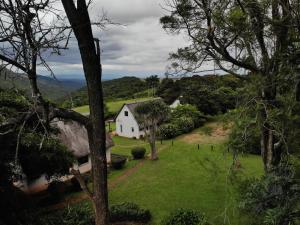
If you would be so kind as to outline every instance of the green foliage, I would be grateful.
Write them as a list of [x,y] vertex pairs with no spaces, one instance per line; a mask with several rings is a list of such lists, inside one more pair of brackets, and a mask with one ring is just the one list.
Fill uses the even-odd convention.
[[[105,81],[102,82],[103,92],[105,101],[108,101],[114,99],[126,99],[135,98],[135,94],[144,91],[148,89],[146,82],[136,77],[124,77],[116,79]],[[76,91],[71,94],[72,98],[70,100],[68,96],[62,104],[63,106],[67,108],[71,108],[90,104],[88,103],[87,88],[85,87]]]
[[95,224],[94,219],[93,213],[87,201],[86,203],[76,204],[78,205],[73,205],[62,210],[57,211],[57,212],[45,215],[40,215],[36,216],[34,215],[33,214],[31,223],[28,225],[41,225],[39,224],[48,225],[93,225]]
[[162,223],[162,225],[208,225],[208,224],[205,219],[204,215],[203,215],[198,212],[193,210],[181,209],[177,209],[177,210],[171,213]]
[[157,91],[157,95],[161,97],[167,104],[172,104],[179,96],[183,96],[180,98],[182,102],[196,106],[198,110],[206,114],[214,115],[227,112],[228,110],[236,107],[236,102],[238,94],[237,89],[243,86],[243,81],[231,75],[215,76],[211,75],[201,76],[196,76],[191,77],[184,77],[179,80],[175,82],[171,79],[164,79],[159,86]]
[[206,119],[206,118],[200,111],[199,112],[195,106],[188,104],[183,104],[185,105],[180,105],[175,108],[172,112],[172,117],[173,119],[186,117],[192,119],[194,124],[194,128],[200,127],[201,126],[205,123]]
[[147,101],[146,101],[140,104],[135,108],[135,112],[137,113],[138,117],[138,119],[145,123],[145,122],[153,124],[161,123],[167,119],[170,113],[170,109],[162,100],[158,99],[155,100]]
[[205,116],[200,112],[198,111],[196,107],[188,104],[184,104],[186,105],[180,105],[174,109],[172,110],[171,115],[169,121],[169,123],[162,125],[159,130],[159,134],[162,139],[168,139],[173,138],[181,134],[187,133],[200,126],[203,125],[206,120],[206,116]]
[[165,103],[170,105],[171,104],[180,96],[180,87],[177,82],[175,82],[171,79],[165,78],[167,79],[163,79],[157,90],[156,94],[163,99]]
[[295,177],[295,171],[290,165],[282,164],[280,166],[274,169],[259,180],[249,180],[241,187],[241,194],[243,197],[241,204],[242,209],[253,214],[257,220],[257,224],[276,225],[295,224],[299,223],[298,211],[300,194],[299,181]]
[[115,154],[111,154],[111,164],[114,169],[119,170],[123,168],[127,160],[127,157],[122,155]]
[[59,176],[67,174],[74,161],[74,157],[71,152],[66,149],[58,140],[50,137],[45,137],[39,133],[33,132],[27,132],[22,135],[21,140],[20,153],[19,160],[24,172],[29,180],[32,179],[38,178],[41,174],[45,174],[49,177],[54,176]]
[[137,205],[133,203],[129,203],[125,202],[120,204],[114,205],[110,207],[110,221],[113,222],[124,222],[128,221],[133,222],[139,222],[146,223],[150,221],[151,219],[151,215],[149,210],[142,209]]
[[[235,152],[244,153],[248,153],[260,155],[261,154],[260,137],[260,130],[256,123],[254,119],[247,117],[242,118],[244,119],[238,119],[234,125],[233,129],[231,131],[229,138],[229,145],[231,149]],[[239,114],[235,111],[235,115]]]
[[172,123],[169,123],[161,125],[160,129],[159,130],[159,136],[163,139],[170,139],[175,137],[181,134],[178,126],[177,125],[177,124]]
[[181,118],[176,118],[174,122],[174,124],[176,124],[179,130],[179,133],[187,133],[193,130],[195,126],[193,119],[190,117],[179,117]]
[[132,149],[131,152],[132,155],[134,159],[140,159],[144,158],[146,151],[146,149],[142,147],[136,147]]

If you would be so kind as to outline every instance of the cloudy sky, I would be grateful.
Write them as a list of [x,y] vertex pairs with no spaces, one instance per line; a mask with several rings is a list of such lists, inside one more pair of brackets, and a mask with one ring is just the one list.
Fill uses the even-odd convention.
[[[159,18],[168,12],[162,8],[165,4],[164,0],[94,0],[90,13],[92,18],[96,19],[100,17],[104,11],[110,19],[114,22],[122,24],[122,26],[109,26],[104,30],[94,29],[94,34],[101,39],[103,72],[105,79],[112,78],[118,76],[128,76],[132,75],[142,77],[148,76],[154,74],[163,75],[168,64],[168,54],[176,49],[187,45],[187,40],[182,36],[168,34],[164,31],[159,23]],[[53,57],[48,59],[53,70],[58,77],[71,78],[78,78],[82,76],[82,68],[76,40],[72,40],[68,51],[64,52],[64,56],[60,57]],[[47,71],[40,69],[38,73],[46,75]]]

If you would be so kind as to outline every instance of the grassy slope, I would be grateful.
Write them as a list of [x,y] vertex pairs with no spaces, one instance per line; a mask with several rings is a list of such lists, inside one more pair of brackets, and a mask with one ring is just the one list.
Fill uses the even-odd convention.
[[[140,98],[124,100],[117,100],[115,101],[107,102],[107,104],[109,111],[113,113],[117,113],[123,105],[123,104],[131,102],[140,101],[150,99],[152,98],[143,97],[145,98]],[[80,113],[89,113],[89,106],[87,105],[85,106],[83,106],[74,108],[74,110]]]
[[[157,225],[172,210],[178,208],[188,208],[198,210],[206,214],[212,224],[223,224],[224,218],[227,218],[225,223],[235,225],[242,224],[249,224],[248,218],[244,215],[239,215],[236,198],[238,197],[236,189],[239,181],[247,177],[259,176],[263,174],[263,169],[259,156],[248,155],[240,156],[240,160],[242,167],[237,173],[229,175],[229,171],[232,161],[232,155],[227,153],[226,149],[222,143],[214,144],[214,151],[211,151],[211,144],[201,144],[198,151],[196,143],[189,143],[185,142],[183,136],[174,140],[174,146],[171,145],[171,141],[165,141],[162,146],[159,142],[158,147],[162,149],[159,155],[159,160],[154,162],[147,160],[141,168],[109,192],[109,199],[111,204],[119,203],[125,201],[134,202],[150,210],[154,218],[153,224]],[[118,137],[114,137],[116,144],[112,151],[120,154],[130,155],[131,145],[144,145],[145,143],[138,140],[134,140]],[[193,132],[200,133],[204,135],[203,129],[199,129]],[[114,173],[111,178],[117,177]],[[128,167],[134,166],[129,164]]]
[[[196,130],[190,134],[181,136],[175,139],[173,147],[171,141],[166,141],[157,144],[159,151],[159,160],[155,161],[145,160],[144,164],[133,173],[119,182],[114,187],[109,190],[109,200],[110,204],[115,204],[123,202],[134,202],[145,208],[149,209],[153,217],[151,225],[159,225],[162,219],[173,210],[179,208],[187,208],[197,210],[205,214],[211,224],[215,225],[226,224],[230,225],[251,224],[251,219],[245,215],[240,213],[238,209],[238,194],[237,187],[241,180],[251,177],[257,177],[263,174],[262,164],[259,156],[249,155],[238,156],[242,167],[233,173],[228,173],[232,162],[232,155],[227,152],[226,145],[212,131],[212,135],[208,134],[207,130],[212,130],[208,127],[215,127],[216,123],[211,123],[203,127]],[[130,156],[131,149],[135,146],[145,146],[149,154],[149,145],[141,140],[130,139],[121,137],[113,137],[115,144],[111,152]],[[140,161],[136,160],[130,160],[123,170],[116,171],[112,170],[109,174],[108,179],[109,183],[115,181],[129,169],[135,166]],[[211,150],[212,137],[215,137],[214,150]],[[200,149],[197,148],[197,143],[200,143]],[[191,134],[190,138],[186,137]]]

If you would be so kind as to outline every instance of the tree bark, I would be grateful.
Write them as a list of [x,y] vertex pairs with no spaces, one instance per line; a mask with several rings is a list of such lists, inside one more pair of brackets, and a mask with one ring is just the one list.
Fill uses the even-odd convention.
[[90,114],[89,123],[87,127],[92,166],[93,190],[93,195],[92,200],[95,212],[95,225],[106,225],[109,223],[108,202],[107,177],[107,171],[106,148],[105,141],[106,141],[104,116],[103,97],[101,82],[102,70],[100,59],[100,50],[99,41],[94,39],[87,7],[85,0],[77,0],[77,9],[73,1],[67,0],[62,0],[63,5],[70,23],[77,39],[83,66],[85,76],[87,83],[87,89],[89,98]]

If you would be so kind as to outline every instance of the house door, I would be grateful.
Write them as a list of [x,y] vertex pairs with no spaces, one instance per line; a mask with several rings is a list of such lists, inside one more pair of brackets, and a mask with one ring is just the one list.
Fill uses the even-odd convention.
[[121,124],[120,126],[120,128],[121,134],[123,132],[123,128]]

